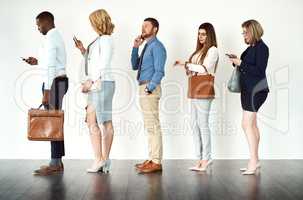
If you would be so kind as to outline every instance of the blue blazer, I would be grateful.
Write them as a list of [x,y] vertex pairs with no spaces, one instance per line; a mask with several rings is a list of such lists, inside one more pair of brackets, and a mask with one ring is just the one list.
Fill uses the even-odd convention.
[[241,92],[255,93],[261,91],[265,92],[269,92],[267,80],[266,75],[266,70],[268,61],[269,53],[269,49],[265,43],[261,40],[259,40],[254,46],[250,46],[242,53],[241,58],[242,61],[240,67],[239,65],[240,76]]

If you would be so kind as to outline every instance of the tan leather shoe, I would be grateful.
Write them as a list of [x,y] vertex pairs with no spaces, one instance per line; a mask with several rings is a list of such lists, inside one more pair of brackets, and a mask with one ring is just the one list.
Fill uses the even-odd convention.
[[51,175],[65,171],[64,170],[64,168],[63,164],[61,164],[57,166],[41,166],[40,169],[34,171],[33,174],[35,175],[46,176]]
[[148,163],[152,161],[148,160],[145,160],[143,163],[139,163],[135,164],[135,166],[137,169],[141,168]]
[[140,168],[138,168],[138,173],[151,173],[155,172],[162,171],[162,165],[160,164],[155,163],[151,161],[149,162],[142,167]]

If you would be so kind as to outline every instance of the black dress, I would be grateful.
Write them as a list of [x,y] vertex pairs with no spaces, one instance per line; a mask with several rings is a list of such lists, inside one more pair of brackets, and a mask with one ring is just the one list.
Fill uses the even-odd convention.
[[266,75],[266,70],[269,54],[269,50],[266,44],[260,39],[254,46],[250,46],[242,53],[241,58],[242,61],[239,70],[241,74],[240,78],[241,90],[241,103],[243,110],[254,112],[257,112],[262,105],[265,101],[267,97],[269,91],[268,86]]

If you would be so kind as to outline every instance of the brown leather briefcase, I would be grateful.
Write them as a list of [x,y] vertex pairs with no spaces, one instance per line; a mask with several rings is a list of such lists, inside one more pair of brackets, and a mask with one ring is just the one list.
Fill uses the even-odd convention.
[[60,110],[44,110],[40,109],[42,105],[40,105],[38,109],[30,109],[28,112],[28,139],[34,141],[63,141],[64,139],[64,111]]

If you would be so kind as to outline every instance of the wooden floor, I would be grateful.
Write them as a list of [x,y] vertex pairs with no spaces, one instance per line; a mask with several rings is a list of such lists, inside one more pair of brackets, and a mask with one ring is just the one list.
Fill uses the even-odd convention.
[[39,166],[47,161],[39,160],[0,160],[0,199],[6,200],[15,199],[35,199],[40,200],[51,199],[116,199],[143,200],[178,199],[182,200],[193,199],[212,199],[225,200],[232,199],[236,200],[255,199],[279,199],[283,200],[292,199],[303,199],[303,160],[267,160],[261,162],[262,167],[258,175],[250,176],[242,176],[239,171],[239,168],[245,166],[245,160],[215,160],[211,169],[206,173],[197,173],[187,170],[194,162],[190,160],[166,160],[163,164],[163,172],[159,173],[144,175],[138,175],[132,166],[138,161],[132,160],[112,160],[112,169],[110,174],[88,174],[84,171],[91,161],[87,160],[65,160],[65,170],[64,174],[45,177],[32,176],[32,171]]

